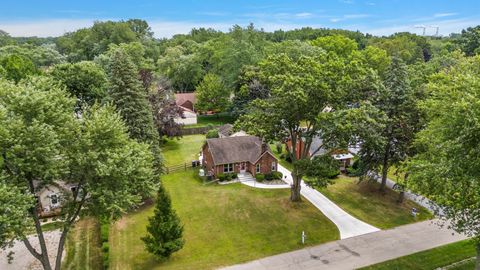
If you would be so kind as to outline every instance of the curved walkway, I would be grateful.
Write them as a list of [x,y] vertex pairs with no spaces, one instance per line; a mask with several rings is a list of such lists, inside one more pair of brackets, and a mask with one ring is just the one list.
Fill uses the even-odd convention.
[[[343,239],[361,235],[379,231],[379,229],[356,218],[346,212],[322,194],[315,189],[308,187],[302,180],[301,187],[301,195],[308,200],[336,225],[340,232],[340,238]],[[293,181],[290,171],[278,163],[278,171],[282,172],[285,177],[284,180],[291,185]]]
[[238,177],[240,182],[245,185],[256,188],[267,189],[283,189],[290,188],[290,184],[267,184],[261,183],[256,181],[251,174],[239,174]]

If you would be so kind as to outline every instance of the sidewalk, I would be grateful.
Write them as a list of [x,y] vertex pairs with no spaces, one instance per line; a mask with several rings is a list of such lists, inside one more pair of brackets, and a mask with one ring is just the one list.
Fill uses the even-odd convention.
[[400,257],[465,239],[467,238],[463,235],[453,234],[453,231],[438,226],[431,221],[426,221],[398,227],[392,229],[336,241],[312,247],[268,257],[242,264],[232,266],[224,268],[226,270],[236,270],[257,269],[262,270],[273,269],[277,270],[296,269],[334,269],[338,270],[347,269],[354,269],[382,262],[388,260]]
[[[301,188],[301,195],[316,207],[328,218],[336,225],[340,232],[340,238],[343,239],[347,238],[379,231],[379,229],[353,217],[338,206],[318,191],[308,186],[302,181]],[[291,172],[284,167],[278,164],[278,171],[282,172],[284,176],[288,176],[284,180],[291,185],[293,181],[291,176]]]

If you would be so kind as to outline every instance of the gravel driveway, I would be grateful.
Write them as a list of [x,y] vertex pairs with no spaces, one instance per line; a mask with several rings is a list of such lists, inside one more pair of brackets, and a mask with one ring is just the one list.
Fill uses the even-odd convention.
[[[21,241],[17,241],[12,248],[5,250],[0,250],[0,269],[5,270],[17,270],[21,269],[36,270],[41,270],[42,268],[41,263],[31,255],[27,249]],[[50,263],[54,262],[57,248],[60,236],[60,230],[44,232],[44,235],[47,247],[49,251]],[[39,251],[40,250],[37,238],[32,236],[29,239],[33,247]],[[14,259],[11,264],[8,264],[7,255],[10,251],[15,252]]]

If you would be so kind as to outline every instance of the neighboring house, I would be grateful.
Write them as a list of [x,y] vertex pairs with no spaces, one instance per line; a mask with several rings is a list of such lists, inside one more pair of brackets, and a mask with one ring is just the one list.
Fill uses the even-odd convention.
[[258,173],[266,174],[277,170],[278,162],[272,153],[268,145],[259,138],[254,136],[239,136],[237,137],[232,137],[207,139],[202,149],[202,164],[205,170],[206,175],[217,177],[222,173],[250,173],[254,176]]
[[231,124],[227,124],[220,126],[218,129],[219,138],[223,138],[230,137],[233,132],[233,125]]
[[[339,161],[341,170],[344,171],[347,167],[351,165],[353,159],[355,154],[357,154],[359,150],[359,146],[347,148],[349,150],[336,150],[326,149],[323,145],[323,141],[319,136],[315,136],[312,140],[312,142],[308,151],[308,156],[312,158],[316,156],[320,156],[329,153],[334,159]],[[296,156],[299,157],[300,153],[303,149],[304,145],[304,141],[302,139],[301,141],[297,141],[296,146]],[[289,139],[286,143],[286,148],[288,152],[291,152],[292,143]]]
[[176,117],[174,120],[176,123],[186,125],[190,125],[197,124],[197,114],[193,111],[185,107],[180,106],[178,107],[182,110],[183,114],[181,117]]
[[233,130],[233,125],[231,124],[227,124],[220,126],[218,129],[219,138],[234,137],[247,136],[251,136],[242,130],[235,132]]
[[195,111],[196,97],[195,93],[176,93],[175,96],[175,101],[178,106],[188,109],[191,111]]
[[76,184],[66,183],[62,181],[58,181],[51,184],[43,186],[36,186],[36,197],[38,201],[40,210],[40,218],[49,217],[59,215],[61,209],[62,203],[68,196],[72,196],[73,192],[76,190],[77,186]]

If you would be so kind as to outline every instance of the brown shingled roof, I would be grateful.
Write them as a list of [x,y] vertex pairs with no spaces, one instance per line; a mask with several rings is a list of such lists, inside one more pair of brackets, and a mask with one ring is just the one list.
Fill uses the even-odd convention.
[[192,104],[196,104],[196,97],[195,93],[177,93],[176,92],[175,97],[176,104],[182,106],[186,101],[190,101]]
[[[215,165],[227,164],[231,163],[244,162],[251,162],[253,165],[263,153],[262,150],[262,141],[260,138],[253,136],[242,136],[238,137],[216,138],[211,139],[207,139],[207,143]],[[271,153],[269,146],[267,144],[267,151]]]

